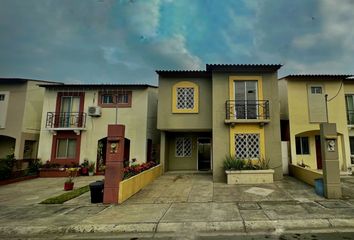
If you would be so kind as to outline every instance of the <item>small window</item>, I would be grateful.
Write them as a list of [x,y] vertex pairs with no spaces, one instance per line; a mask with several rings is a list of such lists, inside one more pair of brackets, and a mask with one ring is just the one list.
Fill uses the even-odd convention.
[[119,93],[117,97],[117,103],[119,103],[128,104],[129,102],[129,97],[128,93]]
[[314,94],[322,94],[322,87],[318,86],[314,86],[312,87],[311,88],[311,93]]
[[105,104],[112,104],[113,102],[113,96],[108,94],[104,95],[102,95],[102,103]]
[[183,137],[185,138],[176,138],[175,148],[176,157],[190,157],[192,154],[192,142],[191,138]]
[[5,94],[0,94],[0,101],[4,101],[5,99]]
[[296,137],[296,154],[299,155],[306,155],[310,154],[309,149],[309,138],[307,137]]
[[57,150],[56,154],[57,158],[75,158],[76,154],[76,139],[58,139],[57,142]]

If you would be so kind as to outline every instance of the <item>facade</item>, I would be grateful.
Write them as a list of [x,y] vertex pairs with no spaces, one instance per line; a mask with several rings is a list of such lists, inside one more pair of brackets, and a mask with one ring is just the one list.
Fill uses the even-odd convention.
[[[290,142],[290,152],[292,164],[304,165],[312,169],[322,169],[322,162],[320,138],[319,135],[320,123],[327,122],[332,123],[336,123],[338,136],[339,164],[340,171],[346,171],[354,162],[351,158],[354,153],[354,131],[352,131],[354,107],[353,103],[354,91],[354,81],[348,79],[349,75],[289,75],[279,80],[279,89],[281,104],[282,140]],[[327,94],[327,101],[324,99]]]
[[114,84],[110,85],[88,84],[84,85],[72,84],[59,84],[50,86],[43,86],[45,91],[38,157],[44,162],[48,160],[52,163],[57,163],[63,165],[80,164],[86,159],[91,162],[95,162],[98,171],[105,163],[107,128],[109,124],[121,124],[125,125],[125,135],[128,147],[126,153],[126,161],[134,158],[140,163],[156,159],[159,138],[159,134],[156,128],[157,100],[157,88],[149,85],[124,85]]
[[282,179],[281,148],[279,118],[279,103],[277,83],[277,71],[282,65],[206,65],[206,71],[156,71],[159,76],[158,115],[157,128],[161,130],[160,153],[161,162],[164,166],[164,171],[212,171],[214,181],[218,182],[225,181],[226,177],[223,168],[223,161],[226,156],[231,154],[244,159],[270,159],[270,167],[275,170],[274,179]]
[[41,118],[44,93],[44,89],[39,87],[38,84],[51,84],[51,82],[37,80],[13,78],[0,78],[0,158],[4,158],[6,155],[14,153],[15,159],[29,159],[36,158],[40,129]]

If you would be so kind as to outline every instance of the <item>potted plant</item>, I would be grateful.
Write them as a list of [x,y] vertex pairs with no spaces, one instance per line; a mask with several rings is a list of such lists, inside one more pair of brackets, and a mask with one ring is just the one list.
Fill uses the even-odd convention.
[[67,168],[66,171],[68,175],[68,177],[65,182],[64,185],[64,190],[67,191],[72,190],[74,185],[73,179],[77,176],[78,168]]
[[95,167],[95,163],[94,162],[90,162],[88,166],[88,168],[89,176],[93,176],[94,174]]
[[237,158],[233,156],[226,156],[223,163],[224,165],[224,169],[227,176],[227,184],[251,184],[268,183],[272,183],[273,181],[274,170],[269,168],[269,161],[262,157],[258,159],[243,159]]
[[86,159],[84,159],[84,161],[81,165],[81,173],[83,176],[87,176],[88,174],[88,169],[89,161]]

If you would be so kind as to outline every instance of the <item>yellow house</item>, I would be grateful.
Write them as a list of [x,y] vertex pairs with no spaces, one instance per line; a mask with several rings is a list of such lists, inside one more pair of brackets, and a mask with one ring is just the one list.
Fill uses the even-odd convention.
[[280,114],[282,134],[282,141],[290,141],[290,147],[291,163],[297,165],[305,165],[312,169],[322,169],[322,159],[319,132],[321,122],[337,123],[338,142],[340,170],[347,171],[354,163],[351,159],[350,141],[352,141],[352,151],[354,154],[354,132],[352,132],[350,122],[352,102],[348,110],[348,103],[351,98],[346,94],[354,94],[354,83],[348,79],[349,75],[289,75],[278,80],[278,84],[280,101]]
[[46,85],[41,85],[45,90],[38,156],[43,162],[48,161],[62,165],[80,164],[86,159],[91,162],[96,163],[96,170],[100,170],[105,163],[107,128],[108,124],[121,124],[125,125],[125,135],[127,143],[124,146],[129,146],[129,150],[125,151],[125,161],[135,158],[140,163],[156,159],[159,137],[159,133],[156,128],[157,108],[157,87],[144,84],[58,84],[50,86]]

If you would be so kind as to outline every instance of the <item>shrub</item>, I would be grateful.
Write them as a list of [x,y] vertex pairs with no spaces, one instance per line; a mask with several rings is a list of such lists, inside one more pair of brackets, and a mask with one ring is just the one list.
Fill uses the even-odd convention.
[[224,169],[225,170],[240,170],[244,169],[245,163],[245,161],[241,159],[234,157],[230,155],[228,156],[226,156],[223,163]]
[[223,164],[224,168],[224,170],[262,170],[269,169],[269,159],[264,159],[266,158],[261,157],[257,160],[247,159],[241,159],[230,155],[225,157]]
[[11,177],[12,172],[15,160],[14,155],[15,154],[8,154],[5,159],[0,159],[0,179],[7,179]]
[[157,165],[156,163],[151,161],[152,162],[149,162],[141,164],[137,164],[130,166],[124,168],[124,171],[123,180],[127,179],[142,172],[151,168]]
[[39,170],[40,167],[41,169],[42,165],[42,164],[40,160],[39,159],[35,159],[29,162],[28,170],[28,174],[37,174]]

